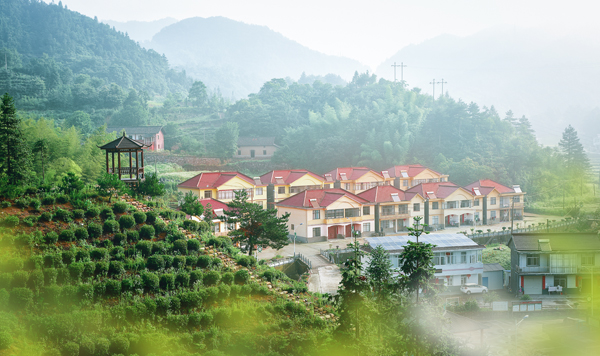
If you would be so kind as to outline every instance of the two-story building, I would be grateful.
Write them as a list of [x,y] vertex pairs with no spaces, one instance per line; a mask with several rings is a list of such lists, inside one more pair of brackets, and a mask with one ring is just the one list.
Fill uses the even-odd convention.
[[[447,285],[451,290],[458,291],[461,285],[468,283],[474,283],[481,284],[483,271],[482,252],[485,247],[478,244],[469,238],[461,234],[424,234],[419,237],[419,242],[429,243],[433,245],[435,272],[435,283]],[[402,265],[401,254],[409,241],[415,241],[415,236],[399,235],[394,236],[372,237],[367,239],[368,244],[364,249],[369,252],[381,245],[389,254],[390,261],[393,268],[399,269]],[[370,259],[368,254],[363,259],[363,266],[367,267]]]
[[341,168],[337,168],[323,175],[325,180],[324,184],[326,188],[340,188],[355,194],[362,192],[376,186],[386,184],[384,177],[378,172],[366,167],[345,167]]
[[239,137],[237,144],[238,148],[236,154],[232,157],[242,159],[270,159],[279,147],[275,143],[275,137]]
[[212,198],[225,202],[229,202],[233,200],[235,196],[235,192],[239,190],[245,190],[248,195],[248,201],[260,203],[265,202],[263,208],[266,207],[266,187],[260,183],[260,180],[256,181],[245,175],[238,172],[204,172],[193,177],[177,185],[178,191],[185,194],[191,190],[200,199],[208,199]]
[[542,294],[544,289],[560,286],[563,293],[590,292],[592,284],[592,276],[594,281],[594,288],[600,287],[600,239],[597,233],[588,234],[584,233],[523,233],[521,234],[513,234],[507,245],[511,248],[511,277],[510,284],[513,292],[523,290],[525,294]]
[[510,221],[512,210],[514,220],[522,220],[524,209],[524,194],[519,185],[514,185],[510,188],[494,181],[489,179],[483,179],[475,182],[466,186],[465,189],[471,191],[474,197],[474,205],[478,214],[484,225]]
[[[311,189],[322,189],[324,184],[324,178],[307,170],[297,169],[299,170],[274,170],[254,179],[260,181],[260,184],[267,187],[266,206],[274,209],[275,203],[287,198],[304,190]],[[265,204],[261,201],[263,205]]]
[[375,226],[374,231],[388,234],[392,234],[404,231],[407,231],[406,227],[412,227],[414,221],[414,217],[418,216],[423,217],[424,211],[424,199],[420,194],[411,192],[405,192],[391,185],[377,186],[358,194],[358,196],[365,199],[374,205],[374,212]]
[[374,209],[373,204],[366,200],[345,190],[332,188],[332,189],[305,190],[279,202],[275,203],[279,216],[289,212],[288,229],[291,234],[296,234],[299,241],[308,242],[314,242],[341,237],[351,237],[353,231],[369,234],[373,232],[374,226]]
[[154,151],[160,151],[164,150],[164,135],[162,131],[162,126],[139,126],[137,127],[107,127],[106,132],[109,133],[116,133],[117,136],[120,136],[121,132],[125,131],[127,137],[137,141],[144,144],[149,150]]
[[223,212],[228,210],[227,204],[220,201],[212,198],[198,200],[203,205],[204,209],[203,218],[209,214],[209,209],[211,214],[212,231],[215,236],[226,236],[230,230],[234,230],[235,226],[224,222],[219,218],[224,215]]
[[406,190],[416,185],[423,183],[427,183],[448,182],[448,175],[441,174],[431,169],[419,164],[411,164],[409,165],[397,165],[389,168],[381,172],[386,182],[400,189]]

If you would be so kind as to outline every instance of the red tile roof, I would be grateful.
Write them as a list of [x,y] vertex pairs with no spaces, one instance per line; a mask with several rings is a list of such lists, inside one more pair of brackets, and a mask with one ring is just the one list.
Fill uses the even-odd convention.
[[483,195],[489,194],[494,188],[500,193],[516,193],[513,189],[505,186],[492,180],[488,179],[482,179],[470,184],[464,187],[468,190],[472,191],[472,188],[478,187]]
[[[324,175],[330,174],[334,180],[347,181],[354,180],[358,179],[370,171],[379,176],[383,179],[382,173],[374,171],[367,167],[344,167],[342,168],[337,168],[329,172]],[[342,174],[345,174],[346,179],[341,178]]]
[[286,199],[285,199],[275,204],[278,206],[284,206],[300,208],[314,208],[314,204],[311,204],[311,199],[315,199],[319,207],[324,208],[336,201],[345,196],[361,204],[369,204],[369,201],[342,189],[316,189],[314,190],[306,190]]
[[[271,184],[283,184],[288,185],[294,182],[307,174],[321,181],[324,181],[324,178],[316,174],[306,170],[275,170],[265,174],[260,177],[261,182],[266,185]],[[281,177],[283,182],[278,182],[277,177]]]
[[408,193],[401,190],[393,186],[377,186],[360,193],[358,196],[367,200],[370,202],[374,203],[393,202],[392,194],[397,194],[400,201],[408,201],[412,199],[417,193]]
[[207,204],[210,204],[213,211],[218,210],[228,210],[227,204],[221,201],[212,198],[208,198],[206,199],[202,199],[198,201],[204,206],[202,207],[206,208]]
[[411,164],[409,165],[398,165],[388,168],[387,170],[390,177],[401,177],[401,171],[406,171],[409,177],[414,177],[423,171],[427,169],[440,176],[443,175],[431,169],[420,164]]
[[186,188],[211,189],[217,188],[222,185],[236,176],[246,181],[251,184],[255,184],[253,180],[249,177],[240,173],[236,172],[206,172],[195,176],[177,185],[177,187]]
[[405,192],[411,192],[420,194],[422,197],[427,198],[427,192],[433,192],[436,198],[443,199],[447,197],[455,191],[461,188],[455,184],[451,182],[437,182],[435,183],[422,183],[410,188]]

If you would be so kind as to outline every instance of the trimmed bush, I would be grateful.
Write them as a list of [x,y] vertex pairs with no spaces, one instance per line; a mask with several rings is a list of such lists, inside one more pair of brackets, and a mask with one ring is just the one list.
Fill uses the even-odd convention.
[[211,265],[215,268],[221,268],[223,266],[223,262],[220,258],[216,257],[214,257],[211,262]]
[[24,209],[28,207],[29,205],[29,199],[26,197],[22,197],[14,200],[14,202],[15,206],[21,209]]
[[83,263],[79,262],[73,262],[75,263],[71,263],[68,267],[69,272],[72,280],[76,282],[80,281],[81,278],[85,267]]
[[15,227],[19,225],[20,221],[19,217],[18,217],[14,215],[8,215],[10,216],[6,216],[3,221],[3,225],[7,226],[8,227]]
[[134,217],[130,215],[124,215],[119,218],[119,224],[122,230],[123,229],[129,229],[135,226],[136,224]]
[[152,224],[157,220],[158,216],[158,214],[154,211],[149,211],[147,212],[146,213],[146,223],[151,224]]
[[6,200],[0,203],[0,207],[3,208],[7,208],[11,206],[12,205],[10,201]]
[[35,216],[27,216],[29,217],[25,217],[22,221],[23,224],[29,227],[33,227],[37,222],[38,218]]
[[89,236],[88,230],[86,228],[82,227],[79,227],[75,229],[74,234],[76,239],[79,240],[84,240],[88,238]]
[[126,232],[126,235],[127,241],[134,242],[138,242],[140,237],[139,234],[139,232],[135,230],[130,230]]
[[45,196],[41,201],[43,205],[47,205],[46,206],[55,204],[55,198],[53,196],[49,195],[47,196]]
[[83,278],[88,279],[93,277],[95,273],[96,269],[96,264],[93,262],[85,262],[84,264],[84,268],[82,276]]
[[204,275],[203,281],[204,285],[208,286],[212,286],[216,285],[220,281],[221,277],[220,273],[217,271],[211,270]]
[[24,310],[28,308],[32,305],[33,301],[33,295],[34,297],[33,291],[27,288],[13,288],[10,293],[9,301],[9,305],[18,310]]
[[85,216],[90,219],[94,218],[100,215],[100,209],[96,207],[91,207],[87,209],[85,213]]
[[25,271],[20,270],[13,273],[11,286],[14,288],[19,287],[26,287],[29,279],[29,273]]
[[113,234],[119,232],[120,225],[119,224],[116,220],[107,220],[104,222],[103,229],[104,233],[107,234]]
[[163,220],[159,219],[157,219],[153,225],[156,231],[156,234],[159,234],[166,231],[167,230],[167,226],[165,222]]
[[142,256],[147,257],[150,255],[152,248],[152,242],[148,241],[142,241],[138,243],[137,242],[136,247],[137,251],[141,252],[142,254]]
[[130,342],[128,339],[121,335],[115,335],[111,340],[110,349],[109,349],[111,354],[114,355],[127,355],[130,346]]
[[70,242],[75,240],[75,234],[73,230],[67,229],[66,230],[62,230],[59,235],[59,239],[62,241]]
[[145,289],[149,291],[156,291],[160,288],[159,282],[159,278],[156,274],[147,272],[142,274],[142,278],[143,284]]
[[103,228],[100,224],[92,222],[88,226],[88,231],[89,237],[93,238],[97,238],[103,235]]
[[168,234],[166,239],[170,242],[174,242],[178,240],[182,240],[186,238],[185,234],[183,232],[177,231],[173,231]]
[[90,258],[90,254],[88,250],[82,249],[78,249],[76,253],[76,260],[77,262],[81,262],[88,261]]
[[112,208],[108,206],[103,206],[100,212],[100,217],[103,219],[108,219],[112,217],[114,220],[115,215]]
[[153,238],[155,235],[155,228],[151,225],[145,225],[141,227],[139,234],[140,238],[148,240]]
[[240,269],[235,273],[234,278],[235,283],[238,284],[242,285],[248,283],[249,279],[250,281],[250,276],[248,271],[244,269]]
[[85,217],[85,213],[84,210],[80,209],[76,209],[74,210],[73,211],[73,218],[76,219],[83,219]]
[[148,258],[146,266],[148,269],[156,271],[161,270],[165,268],[165,262],[162,256],[158,255],[153,255]]
[[240,265],[244,267],[249,267],[256,266],[257,262],[256,263],[256,259],[251,256],[245,255],[241,255],[237,260],[236,262]]
[[210,246],[215,246],[213,247],[217,248],[221,247],[223,243],[222,240],[216,237],[210,237],[208,240],[207,244]]
[[133,213],[133,217],[135,221],[136,224],[141,224],[145,222],[146,222],[147,217],[145,213],[140,211],[136,211],[138,212]]
[[55,210],[54,216],[56,220],[60,220],[66,222],[70,222],[71,218],[71,214],[69,211],[59,208]]
[[44,242],[47,244],[55,244],[58,240],[58,235],[56,232],[52,231],[51,231],[47,233],[46,234],[44,237]]
[[174,257],[170,255],[164,255],[162,256],[165,262],[165,268],[171,268],[173,265]]
[[114,296],[116,297],[120,295],[121,291],[121,281],[113,279],[106,279],[105,282],[106,289],[105,290],[105,294],[108,296]]
[[189,231],[192,232],[196,232],[199,230],[200,226],[199,222],[192,220],[185,220],[183,223],[183,227]]
[[56,202],[59,204],[65,204],[69,202],[69,197],[66,195],[60,195],[56,197]]
[[221,277],[221,282],[227,285],[231,285],[233,283],[234,279],[234,274],[231,272],[225,272],[227,273],[223,273]]
[[185,240],[176,240],[173,244],[173,251],[176,252],[177,252],[183,255],[187,254],[187,241]]
[[114,245],[121,245],[127,242],[127,238],[126,234],[122,233],[116,233],[113,238],[112,240]]
[[104,248],[96,248],[92,250],[91,249],[90,256],[92,260],[102,260],[107,258],[108,256],[108,251]]
[[129,210],[129,206],[127,203],[123,202],[115,202],[112,207],[113,212],[116,214],[121,214],[126,212]]
[[197,257],[192,255],[193,256],[186,256],[186,266],[192,267],[196,266],[197,262]]
[[204,277],[202,271],[198,270],[193,270],[190,274],[190,285],[193,286],[196,282],[202,283]]
[[161,275],[160,280],[160,288],[163,290],[167,291],[175,289],[175,277],[172,273],[169,273]]
[[167,248],[166,244],[162,241],[160,241],[155,243],[154,243],[152,247],[152,254],[166,254],[167,252]]
[[35,198],[34,198],[29,201],[29,206],[35,210],[38,211],[42,204],[40,200]]
[[201,246],[200,241],[197,239],[193,238],[187,240],[187,250],[193,252],[199,251]]
[[44,213],[40,214],[39,220],[44,221],[42,222],[47,222],[51,221],[53,216],[52,215],[50,212],[42,212]]
[[197,266],[197,267],[202,268],[208,268],[211,264],[211,257],[207,255],[202,255],[198,257]]
[[68,251],[63,251],[61,254],[61,256],[63,264],[68,265],[74,262],[75,262],[75,252],[72,250],[66,250]]
[[175,256],[173,260],[172,267],[173,267],[177,269],[184,268],[186,265],[186,257],[184,256]]
[[110,261],[108,273],[111,276],[118,276],[125,273],[125,269],[122,262],[120,261]]
[[5,331],[0,331],[0,350],[4,350],[9,348],[12,345],[13,341],[13,340],[9,332]]

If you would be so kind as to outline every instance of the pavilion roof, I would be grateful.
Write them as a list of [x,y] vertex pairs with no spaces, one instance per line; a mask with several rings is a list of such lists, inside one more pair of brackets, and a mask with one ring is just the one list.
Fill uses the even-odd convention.
[[124,135],[98,148],[105,150],[109,149],[113,150],[126,149],[139,149],[149,147],[140,142],[132,139]]

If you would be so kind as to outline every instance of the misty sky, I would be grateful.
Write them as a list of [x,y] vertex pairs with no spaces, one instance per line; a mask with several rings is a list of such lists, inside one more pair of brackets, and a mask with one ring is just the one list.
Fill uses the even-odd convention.
[[600,28],[597,18],[598,3],[591,0],[574,0],[568,1],[546,0],[377,0],[366,1],[346,0],[325,1],[305,0],[300,1],[270,0],[214,0],[210,1],[192,0],[61,0],[68,8],[91,17],[97,16],[101,20],[129,21],[133,20],[148,21],[171,17],[179,20],[197,16],[202,17],[221,16],[251,24],[264,25],[303,45],[327,54],[343,56],[356,59],[373,68],[408,44],[417,43],[440,34],[447,33],[461,36],[468,35],[493,26],[542,27],[556,34],[576,33],[593,38]]

